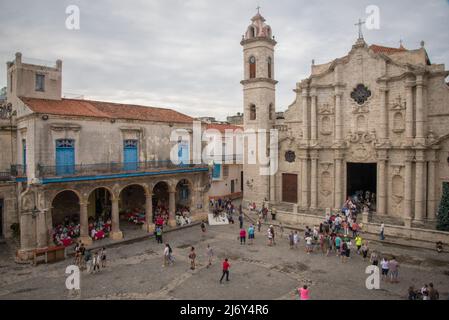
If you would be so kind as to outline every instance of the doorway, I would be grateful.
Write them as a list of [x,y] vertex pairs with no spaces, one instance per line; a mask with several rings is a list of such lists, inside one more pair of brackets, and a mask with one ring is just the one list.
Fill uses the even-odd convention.
[[297,203],[297,199],[298,189],[297,183],[298,179],[297,178],[297,174],[293,174],[283,173],[282,176],[282,201],[285,202],[293,203]]
[[364,195],[368,190],[371,194],[377,192],[377,163],[347,163],[347,197],[354,196],[357,192],[362,191]]

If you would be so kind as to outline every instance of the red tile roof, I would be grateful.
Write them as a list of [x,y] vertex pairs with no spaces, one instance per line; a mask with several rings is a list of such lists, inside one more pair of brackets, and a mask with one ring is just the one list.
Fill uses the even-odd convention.
[[393,54],[391,53],[404,52],[408,50],[403,47],[396,48],[381,46],[377,45],[373,44],[374,45],[370,45],[369,47],[373,52],[378,53]]
[[147,121],[168,122],[191,123],[194,119],[186,115],[170,109],[150,107],[145,106],[96,101],[89,100],[67,99],[55,100],[31,98],[20,98],[33,112],[56,115],[81,116],[103,118],[139,120]]
[[207,129],[214,129],[218,130],[224,134],[226,129],[231,130],[239,130],[237,129],[243,130],[243,128],[241,127],[229,124],[216,124],[212,123],[207,125]]

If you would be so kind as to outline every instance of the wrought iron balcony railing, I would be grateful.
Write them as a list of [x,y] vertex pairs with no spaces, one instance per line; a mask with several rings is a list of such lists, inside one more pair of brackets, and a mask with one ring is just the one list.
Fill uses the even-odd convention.
[[113,174],[119,173],[142,172],[148,172],[184,168],[191,168],[208,167],[204,164],[180,164],[176,165],[169,160],[156,160],[158,161],[153,161],[126,163],[113,162],[109,163],[87,164],[68,165],[58,166],[47,166],[37,165],[37,177],[43,177],[71,176],[90,175]]

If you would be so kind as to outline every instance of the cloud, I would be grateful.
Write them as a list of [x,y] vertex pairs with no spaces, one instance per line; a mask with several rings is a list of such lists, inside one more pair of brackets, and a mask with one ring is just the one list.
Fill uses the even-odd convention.
[[[193,116],[214,116],[221,119],[242,110],[242,49],[239,42],[255,10],[256,2],[237,0],[224,1],[212,0],[180,0],[90,1],[86,0],[42,1],[20,0],[0,3],[0,17],[2,24],[0,31],[0,59],[4,62],[13,59],[15,51],[21,51],[23,56],[53,61],[59,58],[63,59],[63,91],[82,94],[87,98],[169,107]],[[371,4],[379,5],[381,21],[380,30],[364,30],[365,39],[369,43],[397,46],[401,38],[407,48],[418,48],[420,40],[425,40],[431,62],[449,64],[449,6],[447,1],[420,1],[416,0],[390,1],[367,1],[361,0],[333,1],[329,0],[307,1],[285,0],[260,1],[261,11],[271,26],[278,42],[275,54],[275,74],[278,81],[276,108],[283,111],[294,99],[295,83],[308,76],[312,59],[321,64],[344,55],[349,51],[357,36],[357,30],[354,24],[359,17],[366,18],[365,7]],[[72,4],[78,5],[81,12],[81,29],[76,32],[65,29],[65,8]],[[6,84],[5,63],[0,65],[0,87]]]

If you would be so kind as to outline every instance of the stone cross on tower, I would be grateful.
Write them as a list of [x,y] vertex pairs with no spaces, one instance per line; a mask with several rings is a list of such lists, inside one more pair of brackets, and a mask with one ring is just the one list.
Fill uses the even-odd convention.
[[358,39],[363,39],[362,29],[362,25],[365,24],[365,21],[363,21],[360,19],[357,21],[359,22],[354,25],[358,26]]
[[260,14],[259,10],[260,10],[261,7],[258,5],[256,9],[257,9],[257,13]]

